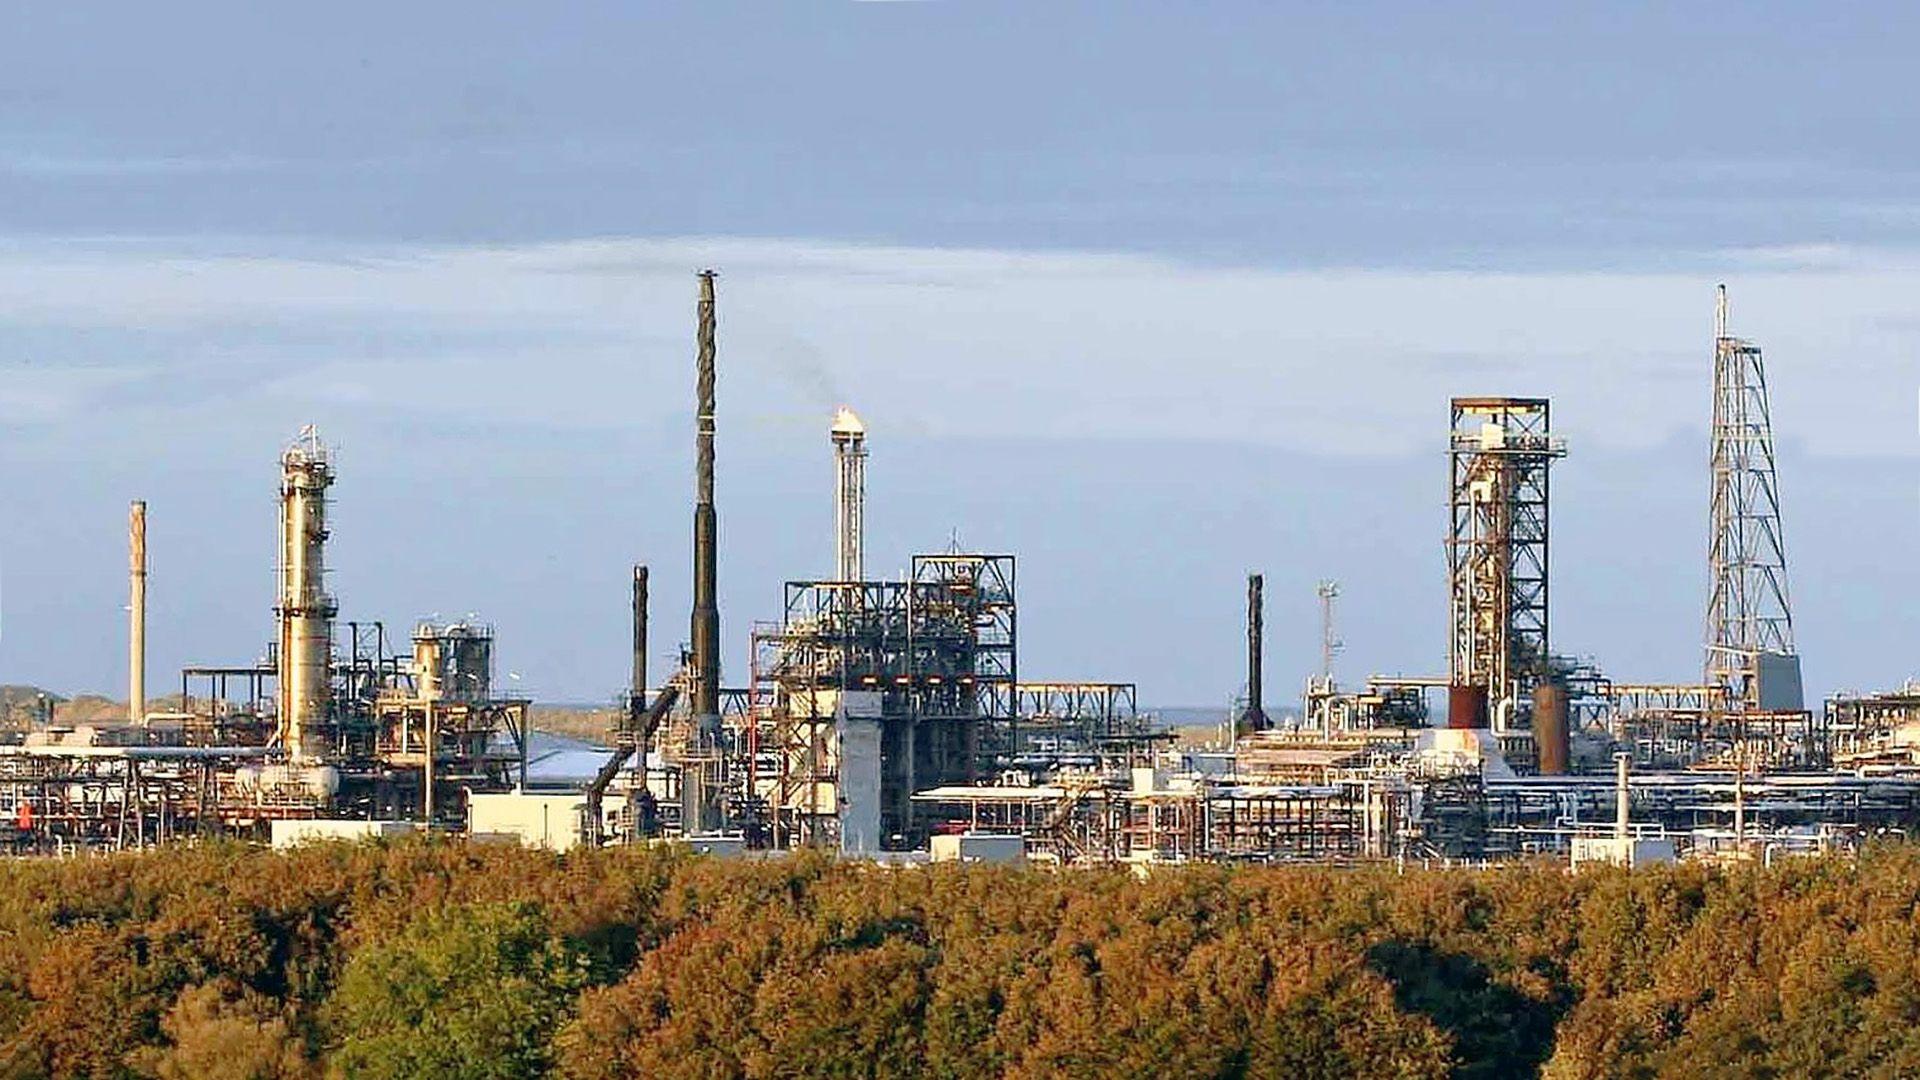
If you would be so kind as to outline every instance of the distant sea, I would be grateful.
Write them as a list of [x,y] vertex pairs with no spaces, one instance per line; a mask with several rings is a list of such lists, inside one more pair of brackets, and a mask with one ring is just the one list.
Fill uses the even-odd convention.
[[[537,787],[581,785],[590,780],[607,758],[609,751],[603,747],[549,732],[535,730],[531,735],[529,747],[529,783]],[[1218,731],[1228,715],[1226,706],[1143,707],[1142,712],[1156,716],[1166,729],[1203,734]],[[1287,707],[1270,707],[1268,715],[1283,723],[1297,716],[1298,709]]]
[[[1187,706],[1162,706],[1158,707],[1144,707],[1141,711],[1157,716],[1163,725],[1169,729],[1181,731],[1200,730],[1218,730],[1226,719],[1230,711],[1224,706],[1199,707]],[[1299,711],[1296,707],[1269,705],[1267,711],[1270,718],[1284,725],[1298,718]]]

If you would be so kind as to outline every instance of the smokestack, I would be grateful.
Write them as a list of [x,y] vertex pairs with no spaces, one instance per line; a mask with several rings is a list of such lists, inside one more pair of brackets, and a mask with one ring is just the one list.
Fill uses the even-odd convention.
[[864,509],[864,465],[867,454],[864,443],[865,429],[861,419],[850,409],[842,405],[835,413],[830,428],[830,438],[834,448],[836,464],[835,505],[835,542],[836,552],[835,581],[864,581],[863,555]]
[[145,657],[147,554],[146,549],[146,502],[134,500],[130,506],[129,529],[130,564],[129,677],[129,723],[144,726],[146,722]]
[[694,587],[691,629],[693,684],[690,707],[696,722],[712,722],[719,715],[719,620],[716,595],[717,520],[714,499],[715,382],[715,271],[700,270],[697,316],[696,500],[694,524]]
[[1246,708],[1242,718],[1242,729],[1246,731],[1262,730],[1268,726],[1263,706],[1263,575],[1256,573],[1248,575],[1247,609],[1247,672],[1248,692]]
[[1620,839],[1626,839],[1630,834],[1629,753],[1616,753],[1616,811],[1615,836]]
[[648,566],[636,564],[633,568],[632,597],[632,648],[629,705],[629,717],[636,720],[644,714],[647,683],[648,616]]

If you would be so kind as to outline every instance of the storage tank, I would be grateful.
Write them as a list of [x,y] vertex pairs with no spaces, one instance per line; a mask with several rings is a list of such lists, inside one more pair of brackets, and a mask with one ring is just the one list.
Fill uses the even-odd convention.
[[1535,687],[1532,694],[1533,704],[1532,728],[1537,754],[1538,770],[1541,775],[1565,775],[1568,770],[1570,754],[1570,728],[1568,694],[1563,684],[1545,680]]
[[1450,729],[1484,729],[1488,727],[1488,691],[1486,685],[1474,684],[1453,684],[1449,686],[1447,724]]

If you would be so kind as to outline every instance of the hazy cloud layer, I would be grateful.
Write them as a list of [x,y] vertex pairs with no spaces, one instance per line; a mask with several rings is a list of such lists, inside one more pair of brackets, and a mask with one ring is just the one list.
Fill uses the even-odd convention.
[[[691,268],[720,266],[734,419],[779,424],[850,399],[896,428],[938,436],[1223,440],[1344,454],[1397,454],[1425,446],[1449,393],[1536,393],[1558,399],[1557,424],[1581,447],[1648,447],[1704,420],[1712,276],[1625,272],[1299,271],[1224,268],[1153,256],[871,247],[800,241],[610,239],[486,247],[122,241],[17,242],[0,250],[0,416],[28,425],[90,414],[120,397],[158,408],[258,396],[286,407],[366,406],[403,414],[510,414],[516,424],[619,425],[677,410]],[[1901,454],[1913,449],[1915,364],[1920,327],[1911,310],[1920,264],[1910,253],[1815,247],[1722,253],[1738,332],[1763,342],[1770,360],[1782,434],[1827,454]]]

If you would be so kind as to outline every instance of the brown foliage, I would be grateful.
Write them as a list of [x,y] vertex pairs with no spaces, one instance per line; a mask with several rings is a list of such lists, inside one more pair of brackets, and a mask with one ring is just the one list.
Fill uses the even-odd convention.
[[588,983],[547,1038],[559,1070],[571,1076],[1411,1076],[1908,1075],[1920,1070],[1920,851],[1905,846],[1766,869],[1689,868],[1569,875],[1556,865],[1475,872],[1186,867],[1149,876],[945,867],[891,870],[809,856],[728,863],[648,848],[558,856],[506,847],[414,842],[310,847],[287,855],[218,844],[142,855],[0,863],[0,1076],[309,1076],[337,1051],[340,1033],[322,1020],[353,956],[415,938],[431,913],[519,903],[576,958]]

